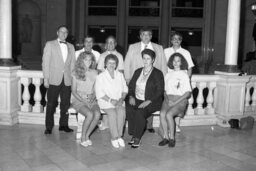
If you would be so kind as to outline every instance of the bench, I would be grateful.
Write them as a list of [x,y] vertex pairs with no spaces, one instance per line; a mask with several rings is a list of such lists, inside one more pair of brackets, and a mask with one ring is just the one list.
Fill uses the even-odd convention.
[[[82,114],[78,113],[74,108],[71,107],[68,109],[68,113],[71,114],[76,114],[77,112],[77,124],[76,135],[76,139],[79,140],[81,138],[82,128],[83,123],[85,118]],[[160,112],[161,111],[157,111],[152,114],[154,116],[159,116]],[[103,115],[106,113],[102,110],[101,109],[101,114]],[[158,119],[158,123],[159,125],[159,121]],[[154,123],[154,120],[153,121]]]

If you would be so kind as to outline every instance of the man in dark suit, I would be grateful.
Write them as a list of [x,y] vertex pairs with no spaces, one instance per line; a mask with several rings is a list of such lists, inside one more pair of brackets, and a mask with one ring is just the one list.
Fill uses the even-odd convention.
[[48,87],[47,96],[46,116],[45,121],[46,129],[44,133],[47,134],[52,134],[52,129],[54,125],[54,115],[57,101],[59,96],[61,100],[60,105],[60,114],[59,127],[59,131],[70,132],[74,131],[68,127],[68,118],[67,111],[70,105],[71,87],[71,73],[74,67],[75,61],[75,51],[73,45],[65,41],[68,35],[68,29],[64,26],[60,26],[57,31],[57,40],[48,41],[45,46],[43,56],[43,61],[42,66],[44,78],[44,85],[47,89]]

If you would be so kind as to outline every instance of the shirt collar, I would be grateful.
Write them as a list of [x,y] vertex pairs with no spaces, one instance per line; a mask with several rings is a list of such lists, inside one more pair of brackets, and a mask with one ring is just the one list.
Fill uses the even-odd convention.
[[57,39],[57,40],[60,45],[60,40],[62,42],[66,42],[66,40],[63,41],[58,38]]
[[114,51],[107,51],[108,54],[116,54],[116,50],[112,50]]
[[[147,49],[150,49],[154,51],[154,49],[151,42],[150,41],[147,45]],[[141,41],[141,48],[143,51],[146,44]]]

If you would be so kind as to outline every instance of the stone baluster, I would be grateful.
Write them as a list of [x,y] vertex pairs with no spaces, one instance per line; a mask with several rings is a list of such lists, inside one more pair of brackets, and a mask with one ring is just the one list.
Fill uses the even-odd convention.
[[29,85],[31,82],[31,78],[23,77],[21,79],[21,85],[22,83],[24,87],[24,91],[22,96],[23,102],[22,106],[21,107],[21,111],[26,112],[30,112],[32,108],[31,109],[31,104],[29,102],[30,98]]
[[[189,116],[190,115],[194,115],[194,110],[192,106],[194,102],[194,98],[192,93],[191,96],[188,101],[188,106],[186,114]],[[196,82],[192,82],[191,84],[192,90],[196,87]]]
[[216,86],[216,82],[209,82],[208,85],[208,91],[209,89],[208,95],[206,101],[207,101],[206,114],[214,114],[213,101],[214,103],[213,91]]
[[250,101],[251,99],[250,94],[250,90],[252,87],[250,84],[250,83],[246,85],[246,89],[245,102],[245,109],[244,107],[245,112],[250,112],[251,110]]
[[195,111],[197,115],[203,115],[205,111],[203,108],[203,104],[204,100],[203,95],[203,90],[206,86],[206,82],[198,82],[197,85],[198,91],[198,95],[196,100],[197,104],[197,107]]
[[41,94],[40,90],[40,86],[42,83],[42,79],[40,78],[34,78],[33,77],[32,82],[35,86],[35,90],[34,97],[35,105],[33,107],[33,112],[39,112],[37,113],[43,112],[43,108],[41,104],[42,95]]
[[253,113],[256,115],[256,111],[255,113],[256,109],[256,79],[254,83],[254,88],[252,96],[252,104],[251,105]]

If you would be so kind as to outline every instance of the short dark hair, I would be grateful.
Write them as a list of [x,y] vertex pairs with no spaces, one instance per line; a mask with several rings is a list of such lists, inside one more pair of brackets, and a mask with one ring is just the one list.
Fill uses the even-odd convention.
[[119,61],[116,55],[112,54],[108,54],[105,58],[104,63],[104,68],[106,68],[107,62],[110,60],[114,60],[116,63],[116,68],[114,69],[116,69],[119,63]]
[[150,32],[152,35],[152,29],[148,27],[142,27],[140,30],[140,34],[142,34],[142,32]]
[[183,70],[188,70],[188,64],[186,60],[182,54],[178,53],[175,53],[171,55],[168,61],[167,65],[170,69],[174,69],[173,62],[173,61],[176,56],[180,57],[181,61],[181,64],[180,69]]
[[153,61],[155,61],[156,55],[154,51],[150,49],[145,49],[141,52],[142,58],[144,54],[146,54],[150,56]]
[[89,35],[86,35],[84,38],[84,42],[86,38],[91,38],[94,44],[94,37]]
[[171,41],[172,39],[175,35],[179,36],[182,41],[183,37],[181,33],[176,31],[173,31],[170,36]]
[[59,27],[58,25],[57,31],[58,31],[62,28],[66,28],[68,32],[69,32],[69,31],[66,25],[60,25]]
[[107,37],[105,41],[106,41],[107,44],[108,39],[113,39],[116,43],[116,38],[112,35],[111,35]]

